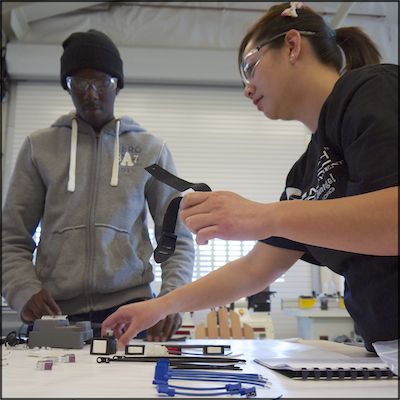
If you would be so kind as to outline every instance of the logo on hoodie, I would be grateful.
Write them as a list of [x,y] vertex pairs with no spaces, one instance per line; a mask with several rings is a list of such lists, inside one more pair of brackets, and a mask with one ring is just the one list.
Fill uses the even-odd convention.
[[141,148],[138,146],[132,146],[134,145],[128,146],[122,145],[120,151],[119,157],[120,171],[128,173],[132,171],[134,166],[135,166],[139,159],[139,153],[141,152]]

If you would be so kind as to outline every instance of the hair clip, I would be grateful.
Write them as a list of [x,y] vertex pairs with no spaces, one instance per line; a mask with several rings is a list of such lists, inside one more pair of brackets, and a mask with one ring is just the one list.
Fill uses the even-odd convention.
[[297,9],[301,9],[305,7],[304,6],[303,2],[290,2],[290,7],[285,9],[281,14],[281,16],[287,16],[294,17],[298,17],[298,15],[296,11]]

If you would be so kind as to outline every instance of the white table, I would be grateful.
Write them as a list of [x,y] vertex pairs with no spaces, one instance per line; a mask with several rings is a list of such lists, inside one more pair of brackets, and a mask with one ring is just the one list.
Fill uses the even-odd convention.
[[[52,349],[35,351],[28,349],[5,348],[2,346],[2,398],[59,398],[63,397],[70,398],[157,398],[157,393],[152,381],[155,367],[155,363],[125,363],[111,362],[107,364],[97,364],[95,355],[91,355],[89,345],[79,350]],[[322,398],[326,397],[343,398],[398,398],[398,380],[316,381],[301,381],[293,380],[253,362],[254,358],[277,356],[288,357],[295,355],[308,355],[325,348],[354,356],[366,356],[367,352],[363,349],[337,343],[316,341],[304,341],[300,344],[267,339],[264,340],[189,340],[186,344],[231,344],[233,355],[243,354],[242,358],[246,358],[247,362],[243,367],[245,372],[260,373],[269,379],[272,388],[257,388],[257,398],[275,398],[281,395],[285,398]],[[62,355],[68,353],[76,353],[76,363],[64,364],[56,364],[51,371],[42,371],[35,368],[39,356]]]

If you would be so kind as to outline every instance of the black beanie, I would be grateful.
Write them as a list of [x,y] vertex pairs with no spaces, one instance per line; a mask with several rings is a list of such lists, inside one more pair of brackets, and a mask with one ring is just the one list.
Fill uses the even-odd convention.
[[60,78],[62,87],[67,91],[66,77],[72,75],[79,70],[88,68],[98,70],[118,79],[118,87],[123,88],[124,84],[123,67],[123,63],[117,48],[108,36],[99,31],[92,29],[86,32],[80,32],[72,33],[62,44],[64,51],[61,57],[61,69]]

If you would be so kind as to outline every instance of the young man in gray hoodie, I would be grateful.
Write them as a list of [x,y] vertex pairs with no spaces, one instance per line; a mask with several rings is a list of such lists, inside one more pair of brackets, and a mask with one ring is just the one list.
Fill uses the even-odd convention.
[[[22,145],[3,208],[3,246],[2,293],[10,307],[17,311],[24,322],[29,324],[45,315],[67,314],[70,321],[89,320],[96,326],[121,305],[151,298],[153,294],[150,285],[154,278],[150,260],[153,249],[148,233],[147,206],[154,220],[156,238],[161,237],[164,214],[171,200],[180,194],[156,180],[143,168],[156,163],[175,174],[175,166],[170,152],[162,140],[148,133],[129,117],[115,119],[114,105],[117,94],[124,87],[123,64],[115,44],[102,32],[90,30],[71,34],[63,43],[64,52],[61,58],[61,86],[70,93],[76,112],[60,117],[51,127],[31,133]],[[177,240],[175,253],[166,261],[161,263],[162,277],[160,296],[192,280],[194,252],[192,235],[178,219],[176,227]],[[168,340],[181,324],[181,316],[175,313],[146,331],[148,340]],[[41,235],[34,263],[32,259],[36,246],[32,236],[40,223]]]

